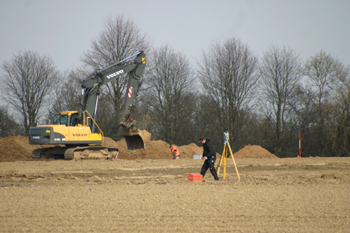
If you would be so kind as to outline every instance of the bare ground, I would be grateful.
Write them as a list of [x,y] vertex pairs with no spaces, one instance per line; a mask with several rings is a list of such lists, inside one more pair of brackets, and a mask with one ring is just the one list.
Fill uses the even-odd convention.
[[0,162],[0,232],[250,232],[350,232],[350,158],[235,158],[241,179],[238,179],[232,160],[228,160],[226,179],[222,180],[222,170],[220,175],[221,181],[216,182],[208,171],[204,182],[191,182],[187,179],[189,173],[198,173],[203,161],[186,158],[172,161],[170,154],[168,159],[137,159],[129,160],[121,158],[114,160],[49,160]]

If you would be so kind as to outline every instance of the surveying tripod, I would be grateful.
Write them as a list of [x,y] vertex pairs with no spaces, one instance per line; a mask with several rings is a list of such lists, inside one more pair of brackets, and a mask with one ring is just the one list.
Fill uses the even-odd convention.
[[[223,179],[225,179],[226,175],[226,167],[228,155],[228,152],[230,152],[231,157],[233,161],[237,175],[240,181],[240,178],[236,163],[235,162],[231,147],[230,148],[229,139],[229,134],[228,132],[224,132],[224,138],[223,136],[224,142],[224,147],[223,152],[221,157],[220,162],[217,169],[217,175],[219,176],[221,166],[223,166]],[[224,163],[223,165],[221,164]]]

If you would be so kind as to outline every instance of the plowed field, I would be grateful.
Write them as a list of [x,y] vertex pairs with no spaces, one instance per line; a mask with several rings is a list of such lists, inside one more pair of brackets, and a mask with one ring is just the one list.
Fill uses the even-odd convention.
[[[188,182],[188,173],[199,173],[203,161],[190,158],[190,154],[197,153],[200,148],[195,145],[184,147],[181,159],[172,160],[168,144],[158,148],[162,154],[159,158],[147,158],[152,148],[142,151],[144,158],[137,152],[124,151],[116,160],[46,160],[16,159],[13,155],[9,161],[0,162],[0,232],[250,232],[350,232],[350,158],[288,158],[280,159],[273,156],[259,155],[257,151],[247,149],[252,156],[235,153],[235,159],[240,177],[239,181],[232,159],[228,158],[228,165],[225,180],[220,172],[221,181],[214,181],[209,171],[202,182]],[[255,150],[267,151],[254,145]],[[190,147],[196,151],[185,151]],[[25,149],[20,149],[22,154],[26,153]],[[0,152],[0,157],[6,154]]]

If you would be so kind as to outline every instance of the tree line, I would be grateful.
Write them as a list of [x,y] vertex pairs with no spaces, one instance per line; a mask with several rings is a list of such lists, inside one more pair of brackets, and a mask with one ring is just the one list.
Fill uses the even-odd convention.
[[[249,144],[259,145],[280,157],[294,157],[298,154],[299,132],[302,134],[302,156],[350,156],[350,66],[342,64],[339,60],[323,50],[304,60],[292,49],[285,46],[272,45],[258,58],[245,43],[234,37],[211,44],[209,48],[203,52],[194,69],[189,60],[184,54],[174,51],[169,44],[154,48],[146,34],[142,34],[136,24],[131,20],[119,16],[107,20],[104,29],[96,40],[92,40],[92,46],[80,57],[84,66],[62,72],[57,70],[51,57],[31,51],[20,52],[1,66],[1,95],[6,104],[0,108],[0,126],[1,138],[18,134],[28,135],[30,127],[36,124],[49,124],[54,114],[66,110],[77,110],[80,102],[81,88],[81,81],[93,71],[130,56],[139,50],[145,50],[147,58],[147,65],[139,98],[133,118],[137,120],[137,127],[148,130],[152,135],[152,140],[162,140],[170,144],[183,145],[198,141],[199,136],[210,138],[219,154],[223,148],[223,132],[229,132],[231,148],[235,152]],[[103,87],[100,95],[97,122],[106,136],[118,140],[123,137],[119,123],[122,117],[123,101],[129,76],[125,75]]]

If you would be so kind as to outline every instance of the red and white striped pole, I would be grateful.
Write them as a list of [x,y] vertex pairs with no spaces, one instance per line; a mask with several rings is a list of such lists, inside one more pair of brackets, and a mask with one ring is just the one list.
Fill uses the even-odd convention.
[[133,89],[134,88],[130,86],[128,92],[128,97],[131,98]]
[[301,132],[299,132],[299,156],[297,157],[301,157]]

